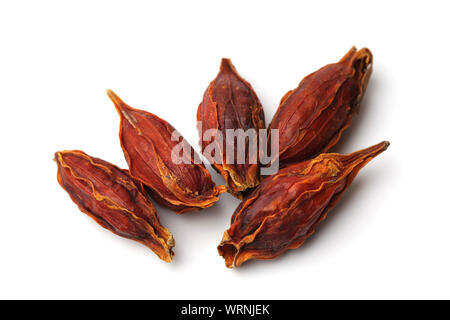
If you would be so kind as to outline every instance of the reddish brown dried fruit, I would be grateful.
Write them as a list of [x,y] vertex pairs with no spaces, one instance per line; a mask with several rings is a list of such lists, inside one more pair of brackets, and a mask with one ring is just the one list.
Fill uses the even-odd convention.
[[336,144],[344,130],[350,125],[353,115],[358,111],[358,107],[367,86],[372,70],[372,53],[365,48],[358,51],[353,47],[338,63],[328,65],[309,75],[302,80],[297,88],[288,92],[282,99],[279,107],[268,129],[279,129],[279,160],[282,165],[305,160],[327,151]]
[[121,145],[132,176],[147,187],[152,197],[161,204],[173,210],[179,214],[212,206],[219,199],[218,195],[226,191],[225,185],[216,187],[203,163],[196,163],[199,157],[191,146],[182,138],[184,149],[188,151],[182,155],[184,162],[176,163],[172,160],[172,151],[180,142],[171,140],[172,135],[175,130],[169,123],[151,113],[132,108],[126,104],[112,91],[108,90],[108,95],[113,102],[121,118],[120,127],[120,135]]
[[68,192],[71,198],[78,206],[81,211],[87,214],[103,227],[120,236],[140,242],[155,252],[159,258],[167,262],[171,262],[173,254],[172,249],[175,243],[173,238],[169,231],[160,224],[157,213],[152,203],[139,190],[127,172],[105,161],[88,155],[81,151],[63,151],[55,153],[55,160],[58,166],[58,172],[57,176],[59,184]]
[[[241,192],[249,188],[256,187],[260,182],[260,176],[258,162],[257,135],[248,138],[241,144],[245,146],[245,161],[238,163],[238,140],[233,138],[227,141],[227,129],[241,129],[245,132],[250,129],[256,130],[256,134],[265,127],[264,113],[260,102],[251,85],[238,74],[230,60],[224,58],[221,63],[220,70],[217,76],[210,84],[204,94],[203,100],[198,107],[197,118],[199,125],[200,143],[203,153],[207,146],[217,140],[206,141],[202,138],[206,130],[219,130],[223,137],[223,143],[218,144],[220,163],[216,162],[208,153],[204,153],[212,165],[224,178],[231,193],[241,199]],[[227,162],[227,149],[226,144],[233,146],[234,153],[233,157],[234,163]],[[250,139],[255,139],[251,142],[257,147],[253,150],[249,150]]]
[[322,154],[311,160],[287,166],[276,174],[265,178],[257,188],[238,206],[231,219],[231,227],[226,231],[218,248],[219,254],[224,258],[227,267],[237,267],[247,260],[254,259],[272,259],[280,255],[287,250],[299,247],[313,233],[319,222],[326,218],[327,211],[335,205],[344,191],[351,183],[361,168],[389,146],[389,142],[382,142],[374,146],[346,155],[332,153],[328,154]]

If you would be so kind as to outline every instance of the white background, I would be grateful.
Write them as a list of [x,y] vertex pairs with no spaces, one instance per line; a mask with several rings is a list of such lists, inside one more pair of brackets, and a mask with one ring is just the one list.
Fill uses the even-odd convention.
[[[0,8],[1,199],[0,220],[0,298],[141,298],[150,299],[189,298],[252,299],[349,298],[450,298],[450,286],[449,133],[449,10],[445,1],[318,1],[296,2],[234,1],[192,1],[134,1],[1,1]],[[80,149],[121,166],[126,166],[118,140],[119,118],[105,93],[111,87],[130,105],[153,112],[172,123],[197,149],[196,111],[205,89],[217,73],[221,57],[231,58],[239,73],[252,84],[265,109],[266,119],[270,121],[282,96],[305,76],[324,65],[338,60],[353,46],[370,48],[374,55],[374,72],[358,116],[333,151],[346,153],[389,139],[391,147],[364,168],[337,206],[304,246],[275,260],[250,262],[235,270],[226,269],[216,249],[238,201],[226,193],[214,208],[179,216],[158,206],[161,221],[174,235],[176,242],[174,263],[167,265],[142,245],[116,236],[100,227],[79,210],[57,183],[53,152],[64,149]],[[214,174],[215,182],[223,181]]]

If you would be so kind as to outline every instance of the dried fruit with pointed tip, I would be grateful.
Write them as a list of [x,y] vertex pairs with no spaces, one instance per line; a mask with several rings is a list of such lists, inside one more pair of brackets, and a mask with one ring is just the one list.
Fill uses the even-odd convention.
[[[203,100],[198,107],[197,116],[201,147],[203,153],[213,166],[224,178],[227,184],[229,192],[238,197],[242,198],[242,192],[249,188],[255,188],[260,182],[260,176],[258,162],[258,137],[259,129],[265,129],[264,113],[260,101],[250,84],[239,75],[229,59],[224,58],[221,63],[220,70],[217,76],[210,84],[204,94]],[[222,142],[214,138],[209,141],[205,137],[206,130],[218,130],[222,135]],[[218,154],[204,151],[211,143],[217,143]],[[227,156],[227,146],[230,151]],[[244,137],[245,132],[250,133]]]
[[[113,102],[121,118],[120,127],[120,141],[131,175],[146,186],[152,197],[158,202],[179,214],[212,206],[219,199],[218,195],[226,191],[225,185],[216,187],[203,163],[199,162],[199,157],[191,146],[180,136],[174,133],[175,129],[167,122],[151,113],[132,108],[121,100],[113,91],[107,90],[108,95]],[[181,138],[181,142],[172,139],[172,134]],[[176,150],[180,152],[172,152]]]
[[346,155],[332,153],[322,154],[311,160],[287,166],[276,174],[265,178],[257,188],[238,206],[231,219],[231,226],[224,234],[222,241],[218,247],[219,254],[224,258],[227,267],[237,267],[246,261],[252,259],[273,259],[289,249],[294,249],[302,245],[305,240],[313,233],[319,222],[325,219],[327,213],[337,202],[342,194],[351,183],[361,168],[389,146],[389,142],[382,142],[371,147]]
[[[302,80],[297,88],[288,92],[282,99],[270,125],[268,129],[279,129],[279,160],[282,165],[305,160],[327,151],[338,142],[342,133],[350,124],[353,116],[358,110],[359,105],[368,84],[372,69],[372,55],[369,49],[365,48],[358,51],[354,47],[337,63],[328,65],[309,75]],[[270,142],[270,130],[269,132],[269,144]]]
[[88,155],[81,151],[75,150],[73,151],[63,151],[55,153],[55,160],[58,166],[57,178],[60,185],[67,191],[71,198],[78,206],[80,210],[88,215],[103,227],[120,236],[140,242],[155,252],[159,258],[167,262],[171,262],[173,254],[172,249],[175,243],[173,238],[169,231],[160,224],[156,210],[150,200],[141,193],[138,187],[127,172],[105,161]]

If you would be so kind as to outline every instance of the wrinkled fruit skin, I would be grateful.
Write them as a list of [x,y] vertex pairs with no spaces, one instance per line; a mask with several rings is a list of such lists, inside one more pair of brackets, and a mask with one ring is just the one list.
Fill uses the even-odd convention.
[[319,222],[325,218],[328,210],[334,206],[344,191],[351,183],[360,169],[372,159],[388,147],[389,142],[382,142],[374,146],[346,155],[332,153],[322,154],[311,160],[287,166],[276,174],[265,178],[257,188],[240,204],[232,216],[230,228],[225,232],[222,241],[218,247],[219,254],[224,257],[227,268],[237,267],[247,260],[254,259],[272,259],[280,255],[287,250],[299,247],[313,233]]
[[[223,135],[223,145],[219,145],[221,163],[218,163],[209,156],[209,152],[204,154],[213,166],[224,178],[228,187],[228,191],[237,197],[242,199],[242,192],[249,188],[255,188],[260,182],[260,177],[258,163],[258,152],[249,152],[249,140],[245,141],[245,163],[237,164],[237,142],[233,140],[234,150],[234,163],[227,163],[226,159],[227,155],[226,153],[227,129],[241,129],[245,132],[249,129],[255,129],[258,134],[260,129],[265,129],[264,113],[260,102],[256,94],[249,83],[239,75],[229,59],[222,59],[220,70],[217,76],[210,84],[204,94],[203,100],[198,107],[197,118],[199,124],[200,144],[203,152],[212,141],[205,141],[202,138],[206,130],[214,129],[219,130]],[[254,141],[256,146],[258,141]]]
[[157,213],[152,203],[144,195],[127,172],[105,161],[90,156],[81,151],[63,151],[55,153],[55,158],[58,168],[57,178],[60,185],[67,191],[71,198],[78,206],[80,210],[90,216],[100,225],[118,235],[141,243],[148,247],[164,261],[171,262],[173,254],[172,249],[175,244],[174,239],[167,229],[160,225]]
[[124,103],[114,92],[108,90],[108,94],[114,104],[121,118],[120,127],[120,141],[131,175],[137,180],[144,184],[151,195],[158,203],[171,209],[179,214],[212,206],[219,199],[218,195],[226,191],[226,186],[216,187],[203,163],[198,164],[194,162],[194,157],[199,157],[191,146],[183,139],[184,145],[188,155],[184,154],[189,163],[173,163],[172,158],[172,149],[180,142],[171,140],[172,134],[175,130],[169,123],[153,114],[133,108]]
[[309,75],[302,80],[297,88],[288,92],[282,99],[279,107],[268,129],[279,129],[279,160],[281,165],[310,159],[318,154],[326,152],[338,142],[342,133],[350,124],[353,116],[358,110],[359,105],[367,86],[372,70],[372,53],[365,48],[358,51],[354,47],[337,63],[328,65]]

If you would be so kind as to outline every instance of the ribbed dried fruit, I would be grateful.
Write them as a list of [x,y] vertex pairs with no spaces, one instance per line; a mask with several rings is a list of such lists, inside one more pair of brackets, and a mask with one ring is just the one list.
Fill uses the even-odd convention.
[[361,168],[389,146],[389,142],[382,142],[374,146],[346,155],[332,153],[322,154],[311,160],[287,166],[276,174],[265,178],[257,188],[238,206],[231,219],[231,226],[224,234],[222,241],[218,248],[219,254],[224,258],[227,267],[237,267],[247,260],[254,259],[273,259],[289,249],[294,249],[302,245],[306,238],[312,234],[320,221],[326,218],[327,211],[335,205],[344,191],[351,183]]
[[[198,107],[197,118],[199,125],[200,143],[203,153],[217,171],[225,178],[229,192],[240,198],[242,193],[245,189],[256,187],[260,182],[260,177],[258,163],[258,146],[257,135],[260,129],[265,129],[264,113],[260,102],[250,84],[239,75],[229,59],[222,59],[220,70],[217,76],[210,84],[204,94],[203,100]],[[217,130],[222,134],[223,142],[213,138],[209,141],[203,139],[205,132],[212,129]],[[217,143],[217,149],[220,155],[213,155],[221,161],[217,161],[208,153],[203,152],[210,143]],[[226,130],[233,130],[234,133],[241,134],[252,128],[255,134],[247,136],[240,142]],[[227,157],[227,146],[235,153]],[[238,155],[239,147],[243,147],[245,154]],[[230,156],[233,161],[229,163]],[[234,130],[242,130],[240,133]]]
[[353,116],[358,110],[359,105],[367,86],[372,70],[372,53],[365,48],[358,51],[354,47],[337,63],[328,65],[309,75],[302,80],[297,88],[288,92],[282,99],[279,107],[268,129],[279,129],[279,160],[282,165],[305,160],[327,151],[338,142],[342,133],[350,124]]
[[216,187],[203,163],[198,163],[199,157],[191,146],[180,136],[185,151],[175,163],[172,158],[172,151],[181,143],[171,139],[175,130],[169,123],[151,113],[132,108],[125,103],[112,91],[108,90],[108,95],[113,102],[121,118],[120,127],[120,139],[122,148],[132,176],[147,187],[152,197],[161,204],[173,210],[179,214],[211,206],[219,199],[218,195],[226,191],[225,185]]
[[173,254],[172,249],[175,243],[173,238],[169,231],[160,224],[156,210],[150,200],[144,196],[127,172],[105,161],[88,155],[81,151],[63,151],[55,153],[55,160],[58,166],[57,178],[59,183],[69,194],[71,198],[78,206],[80,210],[88,215],[103,227],[120,236],[140,242],[155,252],[159,258],[167,262],[171,262]]

